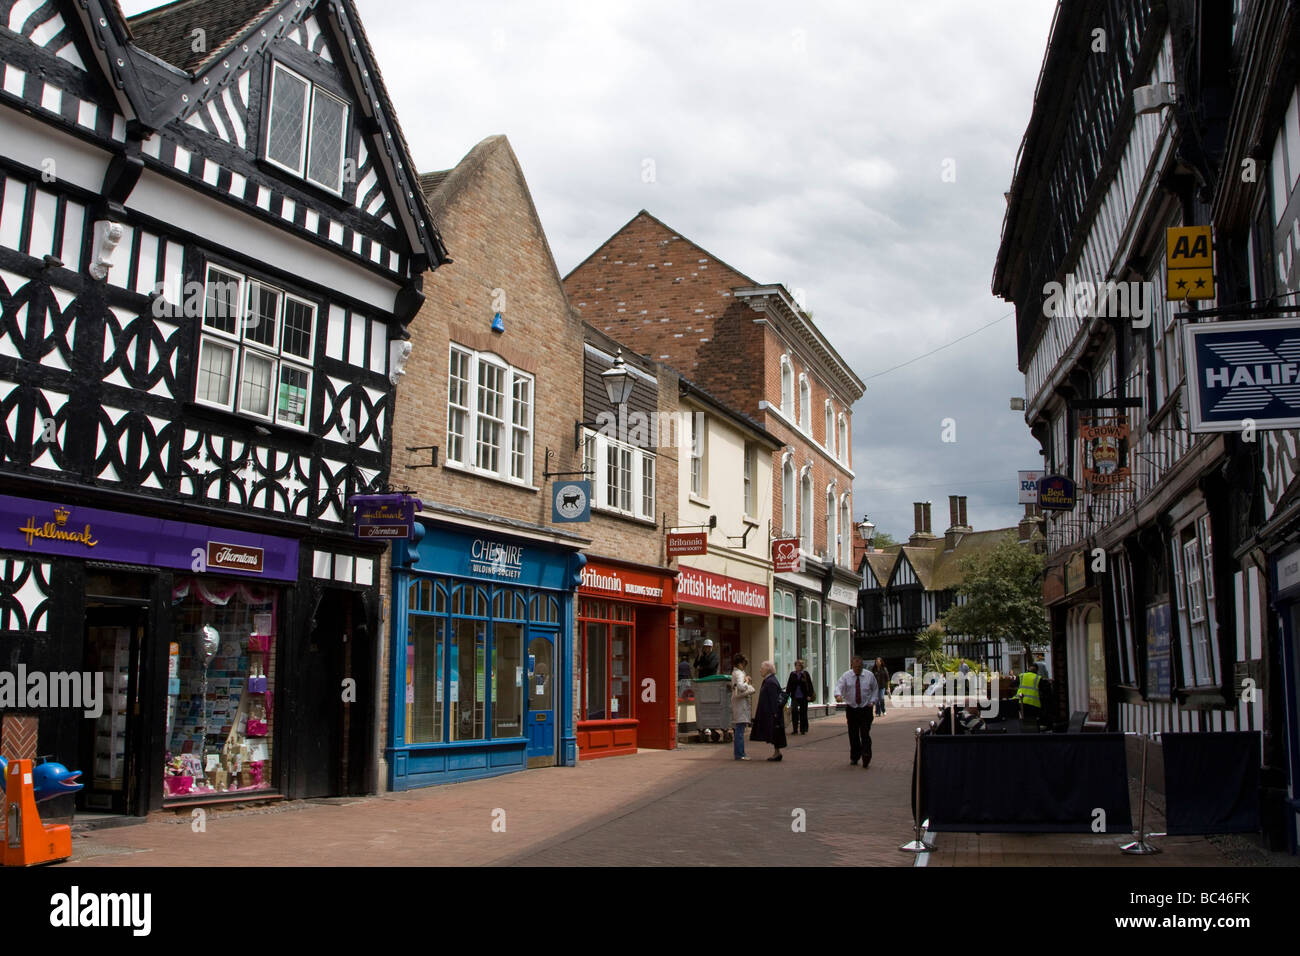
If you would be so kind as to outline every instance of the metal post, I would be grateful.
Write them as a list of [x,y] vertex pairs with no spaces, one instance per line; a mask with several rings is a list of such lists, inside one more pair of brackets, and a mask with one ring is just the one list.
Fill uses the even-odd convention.
[[1159,848],[1146,842],[1145,820],[1147,767],[1148,761],[1147,756],[1148,740],[1147,735],[1142,734],[1142,756],[1139,798],[1137,840],[1119,847],[1122,853],[1133,855],[1149,855],[1161,852]]
[[916,748],[915,756],[916,778],[914,785],[914,839],[899,847],[900,851],[916,853],[921,852],[928,852],[930,848],[922,841],[921,836],[922,829],[920,815],[921,775],[922,771],[920,749],[920,743],[923,732],[921,728],[917,728],[915,732]]

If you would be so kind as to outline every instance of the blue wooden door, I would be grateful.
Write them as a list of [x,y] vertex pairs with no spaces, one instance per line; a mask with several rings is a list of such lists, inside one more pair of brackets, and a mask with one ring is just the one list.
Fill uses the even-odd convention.
[[554,650],[558,632],[533,632],[528,648],[526,696],[527,704],[526,713],[527,757],[529,766],[553,765],[555,753],[555,729],[556,675]]

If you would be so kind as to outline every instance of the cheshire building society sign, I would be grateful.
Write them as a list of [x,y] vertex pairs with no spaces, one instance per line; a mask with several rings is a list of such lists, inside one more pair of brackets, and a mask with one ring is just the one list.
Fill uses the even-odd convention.
[[1281,319],[1190,324],[1184,329],[1189,393],[1190,428],[1194,432],[1225,432],[1242,430],[1252,423],[1256,429],[1300,428],[1300,321],[1289,318]]

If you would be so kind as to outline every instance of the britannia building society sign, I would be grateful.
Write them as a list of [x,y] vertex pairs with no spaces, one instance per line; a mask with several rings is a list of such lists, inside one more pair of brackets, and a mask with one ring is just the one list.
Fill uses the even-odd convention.
[[1257,429],[1300,428],[1300,321],[1289,319],[1188,324],[1184,331],[1189,389],[1189,406],[1192,432],[1221,432],[1242,430],[1252,424]]

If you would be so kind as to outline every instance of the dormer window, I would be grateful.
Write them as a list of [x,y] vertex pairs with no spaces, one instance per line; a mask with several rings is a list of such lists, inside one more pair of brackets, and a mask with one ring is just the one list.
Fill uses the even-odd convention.
[[344,101],[276,62],[273,67],[266,147],[266,159],[275,165],[336,194],[342,193],[348,110]]

